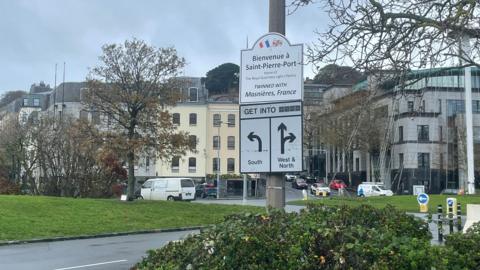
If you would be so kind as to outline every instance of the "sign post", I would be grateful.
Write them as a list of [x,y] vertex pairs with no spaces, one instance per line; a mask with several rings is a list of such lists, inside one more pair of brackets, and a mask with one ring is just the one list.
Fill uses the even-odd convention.
[[420,212],[423,213],[427,213],[428,211],[428,206],[429,196],[425,193],[421,193],[417,195],[417,200],[420,206]]
[[285,204],[285,186],[283,173],[302,171],[303,165],[303,45],[299,44],[293,45],[282,35],[278,33],[270,33],[261,37],[256,41],[251,49],[241,50],[240,85],[240,172],[245,173],[267,173],[267,206],[278,208],[283,208]]

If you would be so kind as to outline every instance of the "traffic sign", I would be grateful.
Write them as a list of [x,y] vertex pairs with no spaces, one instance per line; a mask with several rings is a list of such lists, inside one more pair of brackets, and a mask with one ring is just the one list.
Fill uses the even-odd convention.
[[247,119],[241,120],[240,131],[241,136],[240,141],[241,148],[240,159],[240,168],[241,172],[270,172],[270,131],[268,128],[270,124],[270,120],[266,118],[264,119]]
[[420,205],[428,204],[429,198],[429,196],[425,193],[420,193],[419,195],[418,193],[417,200]]
[[282,35],[278,33],[269,33],[257,39],[252,49],[241,50],[240,81],[240,103],[256,103],[280,101],[299,100],[303,99],[303,44],[291,45],[289,41]]
[[263,104],[247,105],[240,105],[240,170],[242,173],[261,172],[292,172],[301,171],[303,163],[302,154],[302,140],[303,136],[302,119],[302,104],[299,100],[295,102],[290,102]]

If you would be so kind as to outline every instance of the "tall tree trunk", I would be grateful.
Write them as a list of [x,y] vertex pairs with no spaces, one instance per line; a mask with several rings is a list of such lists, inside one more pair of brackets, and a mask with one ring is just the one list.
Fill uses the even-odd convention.
[[129,201],[133,200],[134,198],[135,181],[134,168],[134,153],[133,151],[129,151],[127,155],[128,169],[128,182],[127,197]]

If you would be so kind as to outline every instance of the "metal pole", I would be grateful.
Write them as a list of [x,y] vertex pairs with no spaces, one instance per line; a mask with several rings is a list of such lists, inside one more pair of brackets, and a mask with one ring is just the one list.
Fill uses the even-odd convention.
[[[285,184],[284,177],[282,173],[267,173],[266,194],[266,207],[279,208],[283,209],[285,206]],[[275,32],[280,34],[285,35],[285,0],[269,0],[269,32]]]
[[457,205],[457,230],[458,232],[462,231],[462,226],[461,209],[461,205],[459,202]]
[[221,198],[220,197],[220,129],[221,121],[218,125],[218,131],[217,152],[217,176],[216,174],[217,182],[217,199]]
[[466,67],[464,76],[465,80],[465,110],[466,132],[467,170],[467,184],[468,194],[475,194],[474,175],[474,154],[473,133],[472,110],[472,92],[471,71],[471,67]]
[[438,205],[437,210],[438,215],[437,216],[437,224],[438,236],[438,240],[439,242],[443,242],[443,227],[442,216],[443,212],[442,205]]
[[242,203],[244,206],[247,202],[247,174],[244,174],[243,177],[243,198]]

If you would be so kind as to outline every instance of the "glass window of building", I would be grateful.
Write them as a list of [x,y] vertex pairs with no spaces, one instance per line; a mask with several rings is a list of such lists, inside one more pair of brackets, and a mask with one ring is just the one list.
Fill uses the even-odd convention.
[[221,164],[220,163],[220,159],[216,158],[213,158],[212,161],[212,168],[213,172],[219,172]]
[[397,141],[402,142],[403,142],[404,138],[403,133],[403,126],[399,126],[398,128],[399,134],[399,140]]
[[40,99],[38,98],[34,98],[33,101],[33,106],[38,106],[36,107],[40,106]]
[[413,112],[414,110],[414,102],[412,101],[408,101],[407,105],[408,107],[408,112]]
[[179,167],[180,157],[176,156],[177,157],[173,157],[171,163],[171,168],[172,172],[177,172],[179,171]]
[[428,142],[429,140],[429,126],[427,125],[417,125],[417,129],[418,139],[419,142]]
[[233,136],[228,136],[227,140],[227,144],[228,150],[234,150],[235,148],[235,137]]
[[29,99],[28,98],[24,98],[23,101],[23,106],[29,106]]
[[399,153],[399,168],[403,168],[404,166],[404,155],[403,153]]
[[220,149],[220,137],[218,136],[213,136],[213,149],[218,149],[216,150]]
[[192,157],[190,157],[189,160],[189,172],[191,173],[196,171],[196,158]]
[[216,127],[220,127],[221,121],[221,115],[219,114],[214,114],[213,117],[213,126]]
[[236,114],[228,114],[228,127],[235,127],[235,117],[236,119],[235,115]]
[[189,144],[192,149],[196,149],[197,141],[197,136],[195,135],[189,135]]
[[189,88],[189,101],[192,102],[198,102],[198,88],[194,87],[190,87],[192,88]]
[[228,158],[227,161],[227,170],[230,174],[231,173],[235,171],[235,159],[233,158]]
[[429,153],[418,153],[418,168],[429,168],[430,166],[430,158]]
[[173,113],[172,116],[172,120],[173,124],[178,125],[180,125],[180,114],[178,113]]
[[195,113],[190,113],[189,116],[189,125],[197,125],[197,114]]

